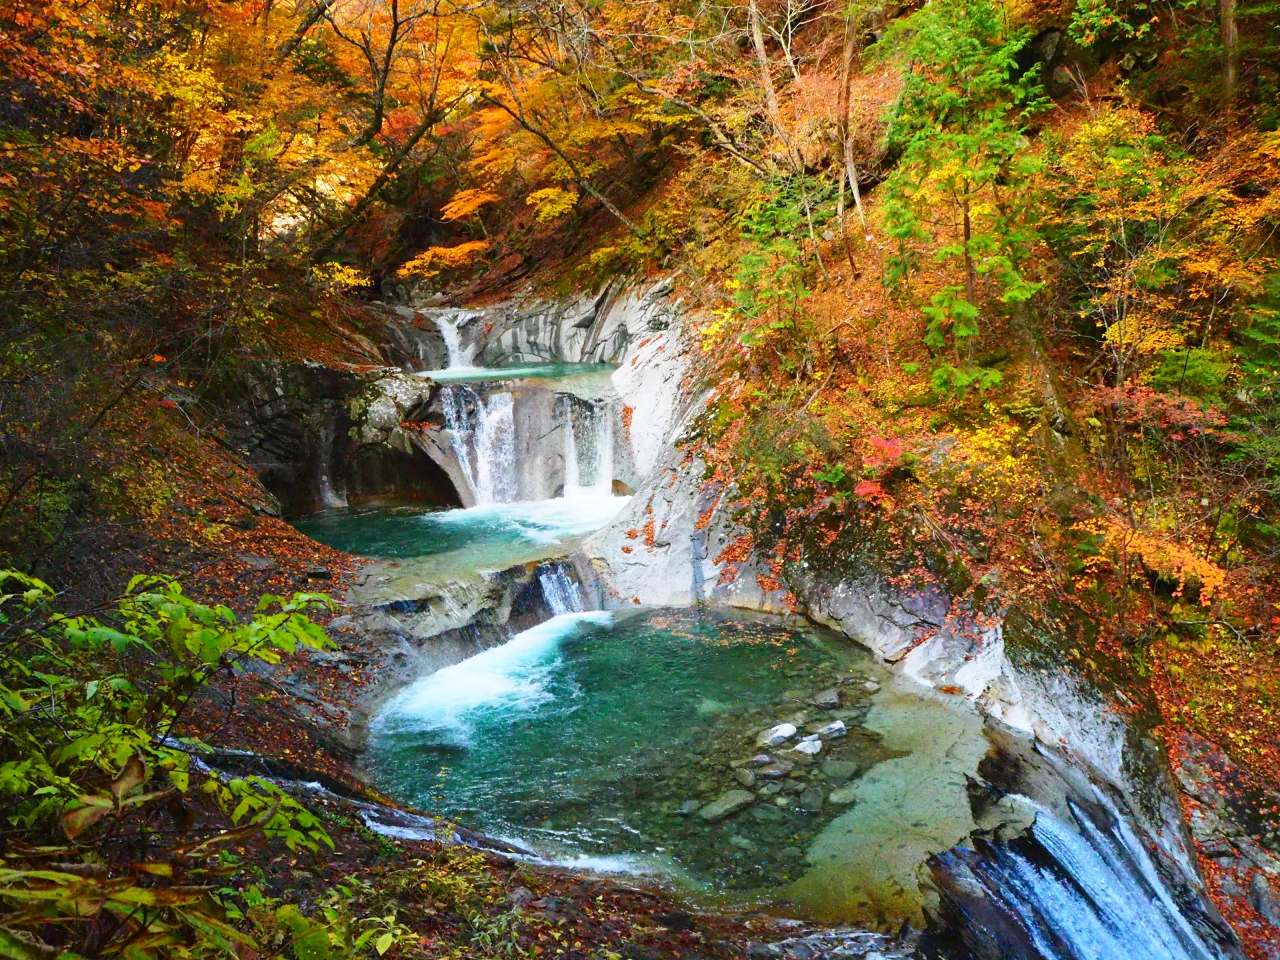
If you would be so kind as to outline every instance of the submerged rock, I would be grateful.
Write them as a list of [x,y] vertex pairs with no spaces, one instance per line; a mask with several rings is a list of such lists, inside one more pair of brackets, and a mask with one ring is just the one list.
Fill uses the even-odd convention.
[[833,739],[844,737],[847,733],[847,729],[843,720],[836,720],[817,730],[818,735],[824,738]]
[[794,747],[793,752],[810,757],[814,757],[823,750],[823,742],[819,739],[802,741]]
[[714,822],[725,818],[739,811],[755,802],[755,796],[746,790],[731,790],[701,808],[697,813],[701,818],[709,822]]
[[816,785],[813,785],[806,789],[800,797],[799,803],[802,808],[807,811],[816,813],[822,809],[825,799],[825,794],[822,788]]
[[828,803],[836,805],[846,805],[852,803],[856,800],[856,788],[852,785],[848,785],[835,789],[828,795],[826,799]]
[[813,703],[817,706],[824,709],[832,709],[840,707],[840,698],[839,691],[834,688],[829,688],[816,693],[813,698]]
[[858,762],[832,759],[828,759],[822,763],[821,770],[829,779],[840,781],[850,780],[858,772],[859,766]]
[[739,783],[748,788],[753,787],[756,782],[756,775],[751,771],[744,768],[741,768],[735,771],[735,777]]
[[758,769],[756,773],[758,777],[774,779],[784,777],[791,773],[794,768],[793,764],[785,760],[780,759],[773,762],[767,766]]

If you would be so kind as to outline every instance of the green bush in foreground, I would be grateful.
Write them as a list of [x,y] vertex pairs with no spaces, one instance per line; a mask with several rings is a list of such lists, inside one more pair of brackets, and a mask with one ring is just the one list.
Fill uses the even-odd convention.
[[[209,745],[183,734],[183,722],[193,700],[215,675],[255,661],[276,663],[302,646],[320,650],[332,644],[307,613],[330,604],[325,595],[263,596],[252,619],[241,620],[227,607],[198,604],[170,579],[135,577],[111,618],[66,617],[53,610],[54,593],[45,583],[15,571],[0,571],[0,909],[0,956],[22,960],[53,957],[191,958],[251,954],[315,960],[386,952],[404,934],[391,917],[370,921],[352,920],[342,898],[330,897],[314,919],[288,904],[273,910],[270,924],[246,921],[246,911],[217,893],[236,860],[228,849],[262,833],[292,849],[315,852],[333,843],[315,816],[268,780],[222,777],[198,761]],[[261,948],[249,931],[272,934]]]

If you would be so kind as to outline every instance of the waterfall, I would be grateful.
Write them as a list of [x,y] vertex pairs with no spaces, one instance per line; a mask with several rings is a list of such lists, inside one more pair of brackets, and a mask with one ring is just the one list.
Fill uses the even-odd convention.
[[554,615],[559,616],[565,614],[583,612],[583,602],[578,584],[570,576],[567,565],[562,563],[541,564],[536,571],[546,603]]
[[565,465],[564,496],[568,497],[580,489],[580,472],[574,422],[574,404],[572,398],[565,396],[563,405],[566,411],[564,418],[565,446]]
[[479,409],[483,409],[475,433],[475,491],[478,503],[504,503],[516,500],[514,403],[512,393],[505,392],[492,395]]
[[608,495],[612,493],[613,470],[613,435],[612,408],[608,400],[603,400],[593,408],[596,424],[596,474],[593,486],[601,493]]
[[1127,956],[1147,960],[1217,960],[1225,954],[1205,943],[1203,925],[1190,922],[1171,895],[1139,838],[1112,804],[1099,795],[1097,804],[1068,802],[1074,824],[1065,823],[1040,807],[1029,835],[1004,844],[979,839],[974,850],[950,851],[937,859],[933,874],[945,900],[959,919],[969,953],[980,958],[1014,957],[1026,960],[1116,960]]
[[[508,392],[494,394],[486,402],[471,388],[444,386],[440,394],[451,445],[464,478],[477,505],[510,502],[516,499],[514,407],[512,394]],[[468,414],[468,403],[473,413]]]
[[464,395],[464,391],[475,396],[473,392],[464,388],[457,389],[446,386],[441,389],[440,397],[453,451],[460,467],[464,479],[474,499],[479,502],[475,484],[468,443],[468,437],[471,433]]
[[[563,427],[565,435],[565,469],[564,496],[570,496],[585,489],[608,495],[612,493],[613,467],[613,441],[612,410],[608,399],[585,405],[567,394],[563,399]],[[580,449],[578,437],[578,425],[589,421],[591,429],[583,431],[583,442]],[[585,484],[580,454],[584,455],[587,462]]]
[[437,315],[435,320],[448,354],[448,369],[465,368],[471,368],[473,359],[472,351],[464,348],[462,344],[460,330],[455,322],[441,315]]

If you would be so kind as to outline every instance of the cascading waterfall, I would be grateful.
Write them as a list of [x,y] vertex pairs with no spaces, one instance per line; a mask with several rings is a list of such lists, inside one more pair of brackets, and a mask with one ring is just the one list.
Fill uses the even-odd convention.
[[[565,396],[562,404],[565,439],[565,496],[588,490],[608,495],[612,492],[613,470],[613,449],[612,410],[608,401],[604,400],[588,405],[580,404],[571,397]],[[580,419],[589,421],[592,429],[583,432],[585,443],[579,445],[577,423]],[[582,461],[584,452],[587,463],[587,482],[583,482]]]
[[471,368],[473,361],[471,351],[465,349],[462,344],[460,332],[456,323],[442,316],[436,316],[436,323],[448,355],[448,369]]
[[[496,393],[485,401],[471,388],[446,386],[441,389],[441,402],[450,436],[450,442],[464,478],[477,505],[511,502],[516,498],[515,473],[514,401],[511,392]],[[474,414],[474,426],[468,406]]]
[[475,490],[478,503],[486,504],[511,502],[516,499],[514,402],[511,392],[502,392],[494,395],[476,407],[481,412],[475,432],[476,471]]
[[1114,805],[1099,794],[1091,804],[1068,802],[1074,825],[1064,823],[1041,807],[1029,834],[1006,844],[979,841],[974,850],[952,851],[940,856],[933,875],[954,918],[961,918],[966,948],[974,957],[1028,960],[1117,960],[1128,956],[1145,960],[1219,960],[1227,954],[1211,945],[1174,900],[1138,837]]
[[547,563],[538,567],[537,574],[546,603],[554,615],[558,616],[566,614],[583,612],[584,607],[579,586],[570,576],[567,565],[562,563]]

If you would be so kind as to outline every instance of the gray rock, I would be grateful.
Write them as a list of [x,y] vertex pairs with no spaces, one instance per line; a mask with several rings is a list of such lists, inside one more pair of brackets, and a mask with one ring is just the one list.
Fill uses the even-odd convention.
[[768,765],[755,770],[758,777],[774,779],[784,777],[791,773],[794,768],[793,764],[785,760],[780,759],[774,761]]
[[812,784],[800,797],[799,804],[805,810],[812,812],[817,812],[822,809],[825,799],[825,794],[822,788]]
[[874,680],[867,680],[862,685],[864,689],[870,692],[877,692],[880,688],[880,684]]
[[763,746],[777,746],[787,741],[797,733],[797,727],[791,723],[781,723],[760,733],[757,739],[757,743]]
[[859,769],[859,764],[852,761],[829,759],[822,762],[821,769],[826,776],[834,780],[841,781],[849,780],[856,775]]
[[701,818],[709,822],[714,822],[725,818],[754,803],[756,799],[754,795],[744,790],[731,790],[701,808],[697,813]]
[[253,569],[268,571],[277,569],[277,564],[273,559],[254,555],[244,554],[237,554],[236,559]]
[[1273,926],[1280,928],[1280,902],[1263,872],[1254,873],[1249,890],[1248,901],[1267,922]]
[[777,822],[785,819],[785,815],[779,808],[772,806],[756,806],[751,809],[750,816],[758,820],[770,822]]
[[772,762],[770,757],[766,754],[759,754],[746,761],[746,766],[759,767],[767,765]]
[[834,805],[846,805],[852,803],[857,799],[856,794],[856,788],[852,785],[846,785],[846,786],[835,789],[826,798],[827,802]]
[[823,750],[823,742],[814,735],[816,739],[804,741],[796,745],[792,752],[798,754],[810,757],[814,757]]
[[834,688],[829,688],[821,691],[814,695],[813,699],[813,703],[819,707],[825,709],[834,709],[840,707],[840,698],[839,691]]
[[831,739],[835,739],[846,736],[847,730],[845,723],[841,720],[836,720],[831,723],[827,724],[817,731],[818,735],[824,738]]
[[702,805],[699,801],[690,799],[685,801],[676,811],[678,814],[687,816],[697,812]]
[[750,788],[754,786],[756,782],[756,775],[751,771],[744,768],[741,768],[735,771],[735,777],[739,783],[745,787]]
[[760,797],[765,798],[775,796],[782,790],[779,784],[771,782],[766,784],[757,792]]

